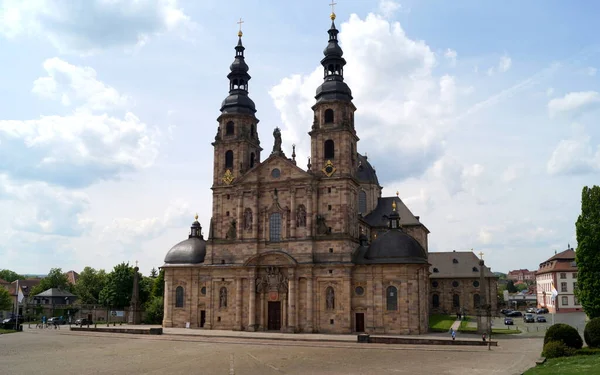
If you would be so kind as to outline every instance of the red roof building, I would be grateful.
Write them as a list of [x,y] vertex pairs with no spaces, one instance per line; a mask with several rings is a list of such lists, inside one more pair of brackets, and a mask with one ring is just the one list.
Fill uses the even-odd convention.
[[[575,252],[573,248],[569,248],[557,254],[541,263],[536,275],[537,298],[538,306],[543,307],[547,307],[551,313],[558,313],[582,311],[582,307],[576,297],[574,291],[577,286],[577,266],[575,260]],[[559,293],[552,299],[553,288]]]

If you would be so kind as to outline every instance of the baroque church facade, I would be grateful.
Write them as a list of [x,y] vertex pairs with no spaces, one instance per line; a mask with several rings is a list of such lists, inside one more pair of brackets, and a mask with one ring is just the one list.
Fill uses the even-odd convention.
[[289,159],[281,149],[281,135],[278,127],[273,131],[274,142],[272,150],[266,157],[259,138],[255,105],[248,95],[249,68],[245,61],[241,30],[229,74],[229,93],[221,107],[214,147],[212,216],[205,239],[199,221],[194,221],[188,238],[174,246],[166,255],[163,267],[165,272],[164,327],[183,327],[211,329],[261,331],[348,333],[354,332],[420,334],[428,331],[429,295],[428,230],[398,196],[383,197],[376,173],[365,155],[359,154],[351,90],[344,81],[344,60],[332,12],[328,43],[321,61],[324,71],[324,81],[316,90],[313,125],[308,134],[311,138],[311,153],[306,170],[297,165],[295,151]]

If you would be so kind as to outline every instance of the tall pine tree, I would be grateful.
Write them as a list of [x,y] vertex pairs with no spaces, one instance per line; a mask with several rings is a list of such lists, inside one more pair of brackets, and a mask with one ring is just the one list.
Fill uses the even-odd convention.
[[600,186],[596,186],[590,187],[584,187],[582,192],[581,209],[581,213],[576,223],[577,248],[576,255],[576,261],[578,269],[577,288],[575,292],[584,310],[590,319],[600,317]]

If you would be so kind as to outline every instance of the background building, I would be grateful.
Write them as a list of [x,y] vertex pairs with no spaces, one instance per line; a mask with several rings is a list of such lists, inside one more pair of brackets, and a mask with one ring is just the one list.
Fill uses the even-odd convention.
[[472,251],[454,251],[450,252],[429,252],[430,272],[430,290],[429,303],[431,313],[441,313],[454,314],[459,312],[472,315],[476,313],[480,302],[482,293],[486,292],[486,297],[491,299],[487,303],[491,302],[493,315],[497,315],[497,301],[498,277],[494,275],[489,267],[485,266],[484,273],[485,285],[481,286],[479,259]]
[[[584,311],[579,303],[574,293],[577,286],[577,266],[575,260],[575,250],[569,246],[567,250],[557,253],[553,256],[540,264],[540,266],[536,273],[537,295],[537,302],[539,307],[547,307],[551,313]],[[552,299],[552,284],[556,289],[558,294],[555,300]]]
[[530,271],[527,269],[518,269],[520,270],[515,270],[509,271],[507,275],[507,279],[515,281],[528,282],[528,281],[535,282],[535,271]]

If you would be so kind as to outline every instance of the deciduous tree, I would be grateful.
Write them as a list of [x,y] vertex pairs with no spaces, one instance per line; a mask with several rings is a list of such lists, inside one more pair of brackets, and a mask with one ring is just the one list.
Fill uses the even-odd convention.
[[164,297],[164,269],[161,269],[158,276],[154,281],[152,292],[152,296],[155,297]]
[[69,282],[67,276],[63,273],[61,268],[52,268],[46,277],[42,279],[38,285],[32,288],[29,292],[30,296],[34,296],[42,292],[52,288],[59,288],[63,290],[70,291],[72,286]]
[[581,206],[581,213],[578,218],[576,224],[576,236],[578,245],[576,252],[576,262],[578,269],[577,288],[575,292],[584,310],[590,319],[600,317],[600,202],[600,186],[589,187],[585,186],[582,191]]
[[14,300],[10,294],[9,291],[2,287],[0,287],[0,311],[7,310],[11,310],[13,306]]
[[131,298],[133,286],[134,269],[129,264],[124,262],[113,267],[113,271],[108,274],[106,280],[106,284],[99,295],[100,303],[106,306],[120,308],[129,306]]
[[85,304],[95,304],[100,302],[100,293],[106,284],[107,276],[105,270],[96,270],[91,267],[85,267],[83,271],[79,275],[78,282],[73,286],[73,291],[78,297],[79,302]]
[[4,280],[8,282],[12,282],[18,279],[25,279],[25,277],[16,273],[16,272],[7,269],[4,269],[0,270],[0,279]]

